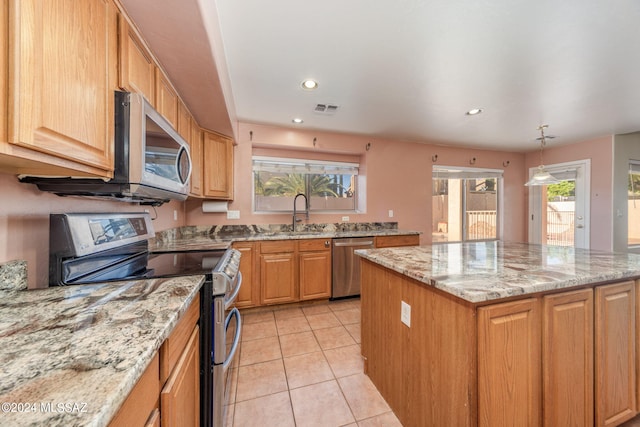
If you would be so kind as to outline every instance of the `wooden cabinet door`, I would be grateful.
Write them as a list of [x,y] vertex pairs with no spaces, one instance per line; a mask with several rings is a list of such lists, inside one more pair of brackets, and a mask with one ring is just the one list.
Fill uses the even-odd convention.
[[[6,144],[0,147],[0,152],[28,159],[30,150],[36,161],[79,172],[74,175],[111,176],[113,171],[114,97],[113,91],[117,86],[117,12],[110,0],[85,0],[81,1],[55,0],[42,1],[32,0],[12,0],[9,5],[10,21],[10,65],[9,100],[10,118],[8,140],[13,148]],[[52,173],[55,169],[39,168],[39,173]]]
[[593,289],[586,289],[576,291],[550,295],[543,297],[543,331],[542,335],[543,373],[543,400],[544,414],[543,425],[548,427],[561,426],[593,426],[594,397],[593,388],[594,381],[593,366]]
[[289,252],[287,253],[276,253],[260,254],[260,261],[261,304],[271,304],[293,302],[297,300],[296,290],[295,269],[295,252]]
[[124,16],[120,14],[119,19],[119,85],[123,90],[140,93],[146,98],[151,105],[155,105],[155,70],[156,66],[153,58],[147,47]]
[[595,376],[596,380],[595,391],[596,409],[595,413],[597,426],[614,426],[632,418],[636,413],[636,373],[635,344],[635,282],[629,281],[624,283],[595,287]]
[[539,426],[542,409],[541,403],[540,316],[539,301],[533,298],[478,308],[478,425],[490,427],[507,426]]
[[165,385],[161,393],[161,426],[166,427],[200,427],[200,388],[199,381],[200,375],[199,358],[199,328],[196,326],[192,333],[179,361]]
[[299,278],[300,300],[305,300],[325,298],[331,297],[331,250],[326,251],[312,252],[303,252],[299,253]]
[[174,129],[177,129],[178,125],[178,97],[169,80],[157,66],[155,72],[155,109],[171,124]]
[[255,279],[254,270],[256,259],[256,253],[255,244],[251,242],[237,242],[233,244],[233,248],[241,252],[240,269],[242,276],[242,285],[235,303],[236,307],[240,308],[244,308],[256,306],[260,304],[259,287],[257,282]]
[[188,144],[190,142],[192,133],[191,124],[192,119],[189,111],[182,101],[178,99],[177,130],[178,132],[185,140]]
[[193,118],[191,129],[190,151],[192,162],[192,172],[190,182],[190,195],[194,197],[202,197],[203,193],[202,183],[203,179],[203,147],[202,132],[199,126]]
[[233,141],[229,138],[208,131],[204,131],[203,136],[203,187],[203,196],[207,198],[229,200],[233,200]]

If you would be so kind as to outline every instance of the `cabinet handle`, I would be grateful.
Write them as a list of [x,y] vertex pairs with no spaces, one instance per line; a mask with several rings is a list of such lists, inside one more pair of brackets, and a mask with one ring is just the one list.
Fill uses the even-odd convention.
[[328,240],[327,239],[324,243],[325,248],[329,248],[331,246],[331,242]]

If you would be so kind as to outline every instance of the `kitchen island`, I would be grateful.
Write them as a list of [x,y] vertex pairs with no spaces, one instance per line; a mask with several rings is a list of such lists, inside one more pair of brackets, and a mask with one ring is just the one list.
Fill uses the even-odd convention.
[[477,242],[357,251],[362,257],[362,353],[365,359],[365,370],[404,426],[597,425],[618,425],[634,416],[638,407],[638,338],[638,284],[635,280],[640,277],[640,255],[616,254],[570,248],[499,242]]
[[183,316],[198,297],[204,279],[202,275],[165,279],[142,280],[51,288],[40,290],[0,290],[0,426],[106,426],[114,416]]

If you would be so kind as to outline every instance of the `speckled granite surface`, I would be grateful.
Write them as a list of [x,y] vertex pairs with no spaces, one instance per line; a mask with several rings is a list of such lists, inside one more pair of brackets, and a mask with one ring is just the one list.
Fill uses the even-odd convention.
[[15,260],[0,264],[0,290],[23,290],[27,288],[27,262],[23,260]]
[[203,282],[203,275],[177,278],[133,281],[95,285],[75,286],[28,291],[0,291],[0,426],[105,426],[117,411],[163,342],[169,335],[198,292]]
[[156,233],[156,238],[150,241],[150,247],[153,252],[189,250],[198,250],[221,249],[228,247],[234,241],[255,241],[323,238],[364,237],[398,235],[416,235],[420,233],[416,231],[398,230],[396,222],[383,222],[381,223],[348,223],[310,224],[298,225],[295,232],[290,224],[201,226],[187,226]]
[[357,250],[357,254],[376,263],[465,300],[474,303],[582,285],[640,277],[640,254],[610,253],[553,246],[530,245],[524,243],[476,242],[472,243],[458,243],[413,247],[364,250]]

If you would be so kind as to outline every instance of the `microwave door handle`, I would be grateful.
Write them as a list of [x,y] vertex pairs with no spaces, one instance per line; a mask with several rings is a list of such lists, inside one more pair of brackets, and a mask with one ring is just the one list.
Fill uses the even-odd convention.
[[184,180],[183,184],[188,183],[190,179],[192,171],[192,163],[190,155],[188,150],[183,144],[180,148],[176,157],[176,162],[175,167],[178,172],[179,179],[182,180],[181,173],[181,167],[180,167],[182,156],[186,154],[188,162],[187,160],[188,169],[186,178]]
[[239,344],[240,340],[242,326],[242,322],[240,313],[237,308],[233,308],[229,314],[225,322],[225,332],[232,316],[236,316],[236,328],[233,343],[230,351],[228,356],[222,365],[225,372],[228,369],[233,360]]

